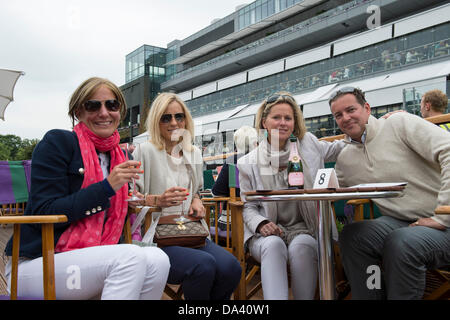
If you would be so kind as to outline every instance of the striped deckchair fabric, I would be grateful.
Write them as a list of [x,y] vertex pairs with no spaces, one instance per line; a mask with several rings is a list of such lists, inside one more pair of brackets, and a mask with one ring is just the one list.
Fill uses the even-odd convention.
[[229,187],[232,188],[239,188],[239,170],[238,170],[236,165],[234,164],[228,164],[229,170]]
[[23,214],[24,208],[27,201],[30,187],[31,160],[26,160],[22,161],[0,161],[0,197],[1,213],[2,215]]

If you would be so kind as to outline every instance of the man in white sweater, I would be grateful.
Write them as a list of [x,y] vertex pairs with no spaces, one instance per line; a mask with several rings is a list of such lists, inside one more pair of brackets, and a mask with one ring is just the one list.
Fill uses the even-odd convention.
[[[383,215],[377,219],[358,222],[346,225],[340,235],[340,243],[344,268],[349,280],[353,299],[421,299],[424,291],[426,270],[450,265],[450,215],[435,215],[434,211],[437,206],[450,205],[450,133],[419,117],[404,112],[391,115],[388,119],[377,119],[371,115],[371,110],[362,91],[356,88],[347,87],[334,92],[329,101],[332,113],[339,127],[346,135],[347,145],[337,158],[336,171],[341,186],[349,186],[364,183],[387,182],[408,182],[403,197],[374,200]],[[381,278],[378,285],[373,279],[374,270],[381,270]]]

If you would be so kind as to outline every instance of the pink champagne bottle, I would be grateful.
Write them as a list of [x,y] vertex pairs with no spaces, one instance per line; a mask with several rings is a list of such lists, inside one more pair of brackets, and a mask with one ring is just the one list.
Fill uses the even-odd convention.
[[289,188],[293,188],[304,189],[304,181],[303,168],[300,156],[298,152],[297,145],[297,140],[295,136],[291,135],[290,140],[290,152],[288,166],[287,171],[288,169],[288,182]]

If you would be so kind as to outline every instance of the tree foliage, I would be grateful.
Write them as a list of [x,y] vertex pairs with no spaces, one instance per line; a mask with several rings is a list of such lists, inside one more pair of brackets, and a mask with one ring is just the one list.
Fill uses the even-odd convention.
[[27,160],[31,159],[32,153],[35,147],[39,141],[39,139],[22,139],[15,135],[0,135],[0,160],[8,160],[12,161],[17,160]]

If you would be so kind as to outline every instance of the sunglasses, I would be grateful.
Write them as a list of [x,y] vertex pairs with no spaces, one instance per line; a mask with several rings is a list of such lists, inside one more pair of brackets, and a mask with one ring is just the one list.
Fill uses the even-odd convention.
[[177,113],[175,114],[163,114],[160,120],[163,123],[169,123],[172,119],[173,116],[177,122],[181,122],[185,120],[185,114],[183,113]]
[[295,100],[292,96],[286,95],[273,95],[269,97],[268,97],[266,101],[266,104],[270,104],[275,102],[279,99],[282,98],[296,102],[295,101]]
[[331,94],[330,98],[329,96],[329,101],[331,101],[337,97],[339,95],[345,94],[348,93],[356,93],[357,91],[358,90],[354,87],[347,86],[349,87],[344,87],[338,90]]
[[120,102],[114,99],[110,100],[101,101],[95,100],[89,100],[84,103],[84,107],[87,112],[96,112],[100,110],[103,102],[104,102],[105,106],[108,111],[115,112],[119,110],[120,108]]

